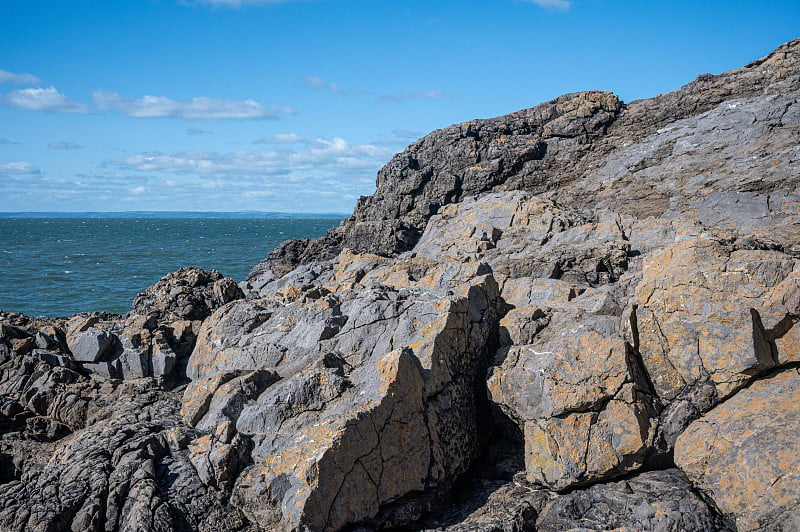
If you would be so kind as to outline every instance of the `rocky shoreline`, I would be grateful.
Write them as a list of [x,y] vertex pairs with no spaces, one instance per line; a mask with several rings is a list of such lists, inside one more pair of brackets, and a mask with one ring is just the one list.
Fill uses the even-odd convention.
[[138,295],[126,316],[96,313],[47,320],[0,312],[0,530],[431,530],[470,531],[649,530],[800,530],[800,174],[800,39],[741,69],[714,76],[705,74],[676,92],[625,104],[607,92],[576,93],[502,117],[464,123],[433,132],[397,155],[378,173],[376,194],[360,200],[352,216],[320,239],[286,241],[239,284],[215,272],[184,267]]

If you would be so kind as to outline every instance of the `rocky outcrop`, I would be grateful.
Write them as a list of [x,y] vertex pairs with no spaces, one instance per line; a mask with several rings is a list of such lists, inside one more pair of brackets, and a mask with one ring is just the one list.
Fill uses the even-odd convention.
[[379,174],[376,194],[360,200],[352,217],[321,239],[286,241],[238,285],[214,272],[183,268],[142,292],[126,316],[97,313],[50,320],[3,313],[0,322],[0,528],[12,530],[367,530],[401,528],[456,531],[605,530],[788,530],[800,527],[797,396],[800,341],[800,40],[735,72],[703,76],[674,93],[626,104],[606,91],[571,94],[524,111],[436,130],[393,158]]
[[738,530],[791,530],[800,527],[800,464],[797,457],[800,451],[797,435],[800,431],[800,372],[795,367],[756,382],[690,425],[678,438],[675,449],[675,461],[699,489],[716,502],[722,512],[734,521]]
[[[743,68],[718,75],[704,74],[678,91],[626,104],[609,92],[573,93],[530,109],[487,120],[477,120],[437,130],[409,146],[379,172],[375,195],[360,199],[352,217],[320,239],[286,242],[271,254],[271,267],[280,276],[299,264],[336,256],[332,250],[342,248],[392,255],[411,248],[439,207],[482,193],[499,190],[523,190],[536,194],[549,192],[569,205],[590,208],[611,208],[641,217],[658,216],[673,208],[683,208],[703,197],[718,198],[721,193],[735,191],[759,192],[762,199],[774,191],[792,191],[781,181],[797,164],[796,140],[798,71],[797,42],[793,41]],[[687,185],[695,190],[686,196]],[[680,198],[682,205],[670,204]]]
[[588,489],[574,492],[554,499],[542,509],[536,524],[536,530],[543,532],[554,532],[568,530],[635,530],[686,531],[730,530],[730,524],[710,509],[703,499],[694,492],[692,486],[681,472],[675,469],[646,472],[627,480],[596,485]]
[[[387,263],[376,256],[343,253],[327,284],[303,292],[292,286],[220,308],[204,325],[187,370],[193,381],[184,396],[186,420],[215,434],[226,431],[219,445],[228,445],[234,434],[244,435],[253,446],[249,459],[232,492],[254,522],[287,529],[334,530],[375,517],[382,507],[405,496],[450,484],[469,467],[488,438],[486,404],[479,395],[496,337],[498,292],[494,279],[477,268],[460,269],[428,259]],[[237,378],[225,382],[233,371],[255,372],[267,370],[281,379],[250,398],[242,408],[213,408],[216,402],[230,403],[228,388],[238,389]],[[197,449],[212,459],[213,447]]]
[[133,302],[133,312],[163,322],[174,322],[184,320],[202,320],[208,317],[215,308],[244,296],[233,279],[225,278],[216,270],[207,271],[195,268],[183,268],[166,276],[137,296]]

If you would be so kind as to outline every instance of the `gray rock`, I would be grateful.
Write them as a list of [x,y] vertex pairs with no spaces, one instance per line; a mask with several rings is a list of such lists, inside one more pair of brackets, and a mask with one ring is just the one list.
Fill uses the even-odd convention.
[[757,381],[694,422],[679,436],[675,445],[675,461],[697,488],[714,500],[721,511],[741,530],[792,530],[800,521],[800,465],[798,458],[800,447],[797,436],[800,431],[800,411],[797,407],[800,396],[800,370],[791,368]]
[[485,192],[516,189],[538,194],[552,190],[556,200],[572,208],[606,208],[640,217],[659,216],[677,206],[669,203],[678,195],[684,206],[702,200],[712,191],[756,191],[765,194],[795,187],[796,179],[786,183],[787,170],[798,165],[795,124],[800,107],[795,100],[798,83],[797,40],[779,47],[770,55],[743,68],[716,76],[704,75],[675,92],[623,105],[613,93],[591,92],[566,95],[536,107],[489,120],[477,120],[438,130],[420,139],[392,159],[378,175],[375,195],[360,199],[352,216],[320,239],[286,242],[271,254],[272,270],[280,276],[300,264],[332,258],[343,245],[356,251],[393,255],[411,249],[438,208]]
[[204,320],[216,307],[244,296],[234,280],[225,278],[216,270],[203,270],[196,268],[183,268],[167,275],[141,293],[137,295],[133,302],[134,312],[146,316],[156,316],[158,320],[166,323],[182,320]]
[[99,361],[112,351],[117,341],[116,336],[104,330],[91,329],[79,334],[69,342],[69,347],[74,359],[79,362],[86,362],[91,363]]
[[536,522],[536,530],[542,532],[558,532],[566,530],[625,530],[669,532],[695,532],[735,530],[733,526],[712,509],[693,491],[692,486],[679,470],[670,470],[646,472],[626,480],[595,486],[555,498],[543,508]]

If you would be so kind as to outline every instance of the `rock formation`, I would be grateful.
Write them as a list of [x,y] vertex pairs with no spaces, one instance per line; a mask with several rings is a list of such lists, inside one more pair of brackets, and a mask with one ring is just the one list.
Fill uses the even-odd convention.
[[800,41],[794,41],[744,68],[716,76],[704,75],[674,93],[625,104],[610,92],[577,93],[499,118],[469,122],[433,132],[394,157],[378,174],[376,194],[360,200],[353,215],[323,238],[284,242],[239,285],[217,273],[188,268],[167,276],[138,296],[127,316],[97,313],[62,319],[35,319],[7,312],[0,317],[0,530],[367,530],[395,528],[456,531],[593,530],[792,530],[800,527],[800,377]]

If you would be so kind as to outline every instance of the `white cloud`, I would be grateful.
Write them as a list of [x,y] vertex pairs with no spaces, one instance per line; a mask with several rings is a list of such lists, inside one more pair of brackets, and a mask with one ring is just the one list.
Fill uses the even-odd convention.
[[196,136],[209,134],[213,134],[213,131],[200,129],[198,128],[190,128],[186,130],[187,135],[192,136]]
[[112,110],[134,118],[176,118],[192,120],[214,120],[276,118],[281,115],[296,114],[295,110],[287,106],[273,106],[266,108],[252,99],[241,101],[203,97],[195,97],[191,101],[183,102],[160,96],[147,95],[142,98],[135,100],[127,99],[114,92],[100,91],[94,91],[93,100],[98,109],[105,110]]
[[525,0],[527,1],[548,9],[552,9],[567,10],[570,8],[572,3],[571,0]]
[[278,134],[268,137],[263,137],[252,142],[252,144],[290,144],[306,142],[305,138],[295,133],[281,133],[283,134]]
[[6,71],[0,69],[0,84],[29,85],[40,85],[41,81],[37,77],[27,73],[23,73],[19,74]]
[[23,89],[10,92],[0,96],[0,102],[10,106],[25,110],[44,111],[54,111],[70,113],[85,113],[89,112],[89,107],[71,100],[51,86],[48,88],[37,88]]
[[109,164],[125,170],[134,170],[142,172],[162,172],[187,175],[237,177],[249,179],[267,176],[281,176],[291,179],[303,180],[316,176],[347,175],[347,178],[361,179],[366,175],[372,180],[375,171],[391,157],[393,151],[377,145],[352,145],[340,137],[331,140],[319,139],[309,142],[301,149],[293,150],[285,148],[268,151],[243,150],[225,153],[194,151],[172,153],[150,152],[110,160]]
[[56,142],[52,142],[47,145],[48,148],[60,150],[74,150],[83,148],[83,146],[79,144],[73,142],[65,141],[58,141]]
[[15,162],[0,164],[0,175],[39,175],[41,172],[36,166],[29,162],[25,161],[18,161],[20,162]]
[[140,186],[129,189],[130,194],[131,193],[137,195],[144,193],[146,189],[145,188],[144,186]]

